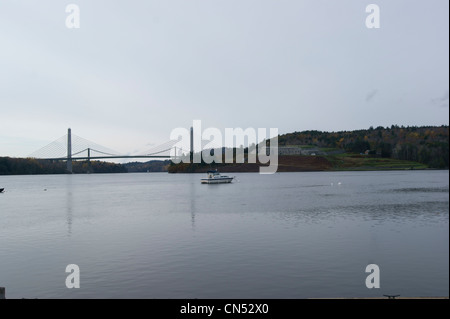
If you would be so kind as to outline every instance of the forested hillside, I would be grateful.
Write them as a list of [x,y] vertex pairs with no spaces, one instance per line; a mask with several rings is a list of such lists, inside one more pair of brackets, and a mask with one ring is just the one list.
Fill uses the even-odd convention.
[[371,128],[364,130],[333,132],[310,131],[296,132],[279,136],[279,146],[296,145],[315,145],[322,148],[337,148],[342,149],[349,153],[363,153],[367,151],[372,155],[377,155],[380,157],[397,159],[417,162],[425,164],[433,168],[449,168],[449,126],[400,127],[394,124],[393,126],[384,128],[384,127]]
[[129,173],[136,172],[167,172],[167,169],[171,162],[170,160],[150,160],[152,161],[144,162],[145,163],[139,162],[132,162],[124,164],[125,167]]
[[[66,162],[58,161],[39,160],[28,158],[20,158],[0,157],[0,175],[16,175],[39,174],[67,174],[66,166]],[[97,161],[92,161],[89,163],[86,161],[73,161],[73,173],[123,173],[127,172],[125,167],[122,165],[113,163]]]

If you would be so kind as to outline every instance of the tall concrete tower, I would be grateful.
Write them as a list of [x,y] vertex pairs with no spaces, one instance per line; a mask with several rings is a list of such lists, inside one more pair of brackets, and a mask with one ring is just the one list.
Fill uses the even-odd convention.
[[194,153],[194,136],[193,127],[191,127],[190,130],[190,149],[191,159]]
[[71,130],[69,127],[68,132],[67,150],[67,170],[70,174],[73,172],[72,167],[72,151],[71,134]]

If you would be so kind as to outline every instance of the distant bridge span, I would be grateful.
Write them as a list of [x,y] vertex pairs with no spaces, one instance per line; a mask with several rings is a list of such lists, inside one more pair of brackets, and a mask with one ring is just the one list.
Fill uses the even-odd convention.
[[[102,156],[82,157],[73,157],[70,159],[75,160],[92,160],[109,159],[113,159],[142,158],[171,158],[171,156],[169,155],[160,155],[162,156],[154,155],[119,155],[115,156]],[[55,160],[63,161],[67,160],[67,157],[61,157],[57,158],[43,158],[41,159],[50,160]]]
[[[38,159],[58,161],[67,161],[67,172],[73,173],[72,164],[73,161],[84,160],[88,161],[95,160],[115,159],[148,158],[168,159],[174,155],[177,156],[177,151],[181,152],[185,151],[179,147],[178,149],[174,146],[179,140],[170,140],[142,154],[132,155],[121,155],[114,151],[80,137],[74,135],[75,139],[73,142],[71,129],[69,128],[67,134],[30,155],[29,157]],[[193,130],[191,127],[191,143],[193,143]],[[76,156],[78,155],[87,152],[87,156]],[[97,154],[91,157],[91,152]],[[190,149],[193,150],[193,145],[191,144]],[[75,153],[73,153],[73,148],[75,148]]]

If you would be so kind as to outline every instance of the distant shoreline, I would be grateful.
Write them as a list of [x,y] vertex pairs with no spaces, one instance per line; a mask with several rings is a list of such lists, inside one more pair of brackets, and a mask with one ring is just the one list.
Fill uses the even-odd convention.
[[[431,168],[424,164],[416,162],[393,159],[389,159],[363,155],[351,154],[338,154],[340,155],[322,156],[307,156],[289,155],[279,156],[277,173],[290,172],[325,172],[354,171],[395,171],[418,170],[448,170],[448,168]],[[99,171],[82,170],[87,168],[84,162],[78,162],[80,170],[74,172],[75,175],[87,174],[150,173],[168,173],[173,174],[188,173],[205,173],[209,170],[216,169],[224,173],[259,173],[260,167],[265,165],[257,163],[206,164],[193,164],[185,163],[175,164],[168,161],[152,161],[154,165],[150,167],[148,163],[138,163],[143,166],[140,170],[136,168],[138,164],[136,163],[116,164],[104,162],[94,162],[94,168]],[[5,172],[0,170],[0,176],[43,175],[64,175],[68,174],[63,168],[63,162],[57,163],[49,163],[48,166],[55,165],[55,167],[42,169],[40,165],[45,161],[42,160],[38,161],[29,159],[12,159],[23,164],[19,170]],[[131,164],[134,170],[126,170]]]

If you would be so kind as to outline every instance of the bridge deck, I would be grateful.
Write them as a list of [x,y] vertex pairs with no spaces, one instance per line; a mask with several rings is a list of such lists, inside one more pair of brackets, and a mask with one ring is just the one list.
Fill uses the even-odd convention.
[[[72,160],[93,160],[104,159],[108,159],[137,158],[164,158],[168,159],[172,157],[167,155],[163,156],[164,155],[158,156],[132,155],[130,156],[101,156],[81,157],[75,157],[69,158]],[[57,158],[40,158],[43,160],[59,160],[64,161],[68,160],[68,158],[66,157],[62,157]]]

